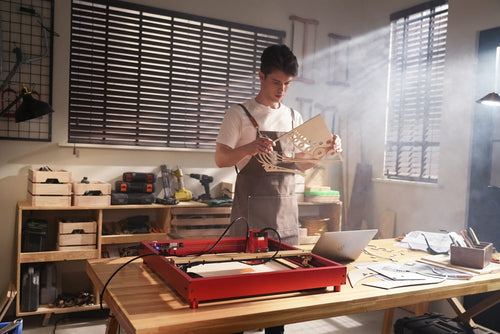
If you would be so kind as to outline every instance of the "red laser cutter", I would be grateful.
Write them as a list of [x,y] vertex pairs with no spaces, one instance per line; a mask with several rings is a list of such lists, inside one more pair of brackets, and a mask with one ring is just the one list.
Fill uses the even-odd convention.
[[[339,292],[342,285],[346,284],[346,266],[289,245],[268,237],[267,231],[249,230],[249,237],[230,237],[222,238],[216,245],[217,239],[182,239],[159,241],[143,241],[140,255],[155,254],[150,256],[144,256],[143,261],[161,277],[187,301],[191,308],[197,308],[200,301],[214,300],[322,288],[333,286],[334,292]],[[214,277],[205,277],[191,274],[188,269],[200,265],[215,263],[222,263],[236,261],[251,264],[274,261],[279,262],[286,269],[266,272],[257,272],[225,275]]]

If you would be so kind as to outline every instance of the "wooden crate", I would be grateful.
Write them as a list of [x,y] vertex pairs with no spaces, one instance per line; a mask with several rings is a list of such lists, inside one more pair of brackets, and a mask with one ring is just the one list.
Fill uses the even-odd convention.
[[36,169],[29,169],[29,180],[35,183],[44,183],[49,182],[52,180],[57,180],[58,183],[71,183],[71,172],[64,170],[45,171],[41,171]]
[[30,180],[28,183],[28,192],[33,195],[72,195],[72,185],[69,183],[35,183]]
[[28,202],[30,202],[32,206],[36,207],[39,206],[47,206],[60,207],[71,206],[71,196],[58,196],[44,195],[36,196],[38,195],[33,195],[28,192]]
[[76,233],[78,234],[61,234],[59,235],[58,244],[60,246],[71,246],[76,245],[74,246],[87,245],[95,245],[96,243],[96,234],[94,233],[85,234],[85,233],[80,234]]
[[96,245],[90,245],[64,246],[58,245],[57,248],[58,251],[64,251],[85,250],[92,250],[96,249]]
[[91,221],[89,222],[59,222],[58,227],[58,235],[57,250],[80,250],[95,249],[97,238],[97,221]]
[[176,207],[171,209],[172,215],[170,235],[175,238],[218,238],[224,231],[230,223],[230,207],[218,207],[196,208],[184,208]]
[[76,231],[81,231],[84,233],[96,233],[97,231],[97,223],[96,221],[93,221],[89,222],[59,222],[58,227],[59,234],[70,234]]
[[100,192],[102,196],[103,195],[110,195],[111,193],[111,184],[99,181],[92,181],[88,183],[74,182],[73,183],[73,194],[79,196],[83,195],[87,192]]
[[110,206],[111,204],[111,196],[109,195],[93,196],[81,196],[73,195],[73,206]]

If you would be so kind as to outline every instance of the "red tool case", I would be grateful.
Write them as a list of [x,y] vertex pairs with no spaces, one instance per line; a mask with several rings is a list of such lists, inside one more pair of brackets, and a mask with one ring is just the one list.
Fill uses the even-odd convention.
[[214,248],[217,239],[185,239],[158,241],[143,241],[140,253],[143,257],[143,261],[161,277],[189,303],[191,308],[197,308],[199,302],[205,301],[295,291],[331,287],[336,292],[340,291],[341,285],[346,284],[346,266],[286,244],[281,244],[275,239],[268,238],[268,252],[276,252],[280,246],[277,259],[285,259],[294,269],[210,277],[192,277],[175,262],[192,263],[205,263],[205,257],[212,255],[224,257],[221,262],[228,262],[232,260],[231,255],[235,257],[234,261],[239,261],[236,255],[242,254],[246,257],[245,261],[255,262],[259,257],[259,253],[244,253],[247,248],[247,237],[229,237],[221,239]]

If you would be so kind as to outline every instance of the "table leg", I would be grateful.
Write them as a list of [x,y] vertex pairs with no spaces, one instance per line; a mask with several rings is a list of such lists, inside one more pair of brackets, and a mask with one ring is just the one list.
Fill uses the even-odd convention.
[[395,311],[395,308],[389,308],[391,309],[387,309],[384,311],[384,315],[382,327],[381,334],[390,334],[392,331],[393,320]]
[[116,318],[110,312],[106,328],[106,334],[115,334],[119,333],[119,324]]

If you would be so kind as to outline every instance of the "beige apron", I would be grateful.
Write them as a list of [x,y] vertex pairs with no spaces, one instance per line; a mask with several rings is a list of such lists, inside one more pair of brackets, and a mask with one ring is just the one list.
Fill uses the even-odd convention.
[[[290,172],[266,172],[254,155],[237,176],[231,215],[231,221],[239,217],[246,217],[250,229],[259,229],[269,227],[275,228],[279,232],[282,242],[293,245],[298,245],[298,209],[295,191],[295,174]],[[280,153],[293,151],[293,143],[287,138],[277,142],[274,150]],[[233,235],[244,236],[246,232],[246,225],[240,220],[231,229]],[[275,140],[283,133],[267,131],[261,134]],[[272,230],[268,236],[277,239]],[[252,118],[246,109],[247,116]],[[286,168],[294,168],[287,164]],[[252,123],[256,124],[253,119]]]

